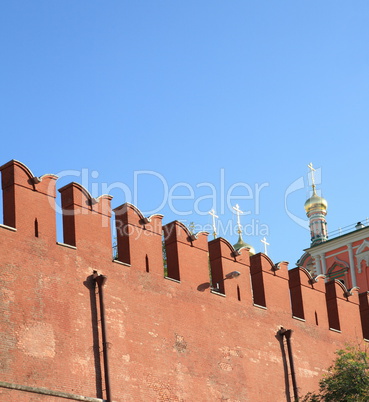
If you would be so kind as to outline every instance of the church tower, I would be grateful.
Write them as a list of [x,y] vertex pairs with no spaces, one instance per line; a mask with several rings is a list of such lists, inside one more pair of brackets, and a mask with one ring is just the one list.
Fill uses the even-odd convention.
[[327,213],[327,208],[328,204],[325,199],[317,195],[316,191],[316,187],[314,178],[314,174],[315,170],[312,165],[312,162],[307,166],[311,169],[312,187],[312,191],[313,193],[311,197],[307,199],[304,206],[307,216],[309,219],[309,224],[311,236],[311,246],[325,242],[328,238],[327,227],[327,223],[325,217]]

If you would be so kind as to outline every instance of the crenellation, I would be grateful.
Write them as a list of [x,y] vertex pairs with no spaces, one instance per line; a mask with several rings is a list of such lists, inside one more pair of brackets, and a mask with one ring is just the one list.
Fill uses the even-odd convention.
[[235,255],[233,246],[225,239],[221,238],[217,238],[208,243],[209,251],[209,255],[211,270],[212,287],[215,291],[226,295],[227,297],[236,299],[240,301],[252,303],[252,298],[250,276],[249,254],[246,249],[242,252]]
[[163,264],[162,241],[162,220],[163,216],[158,214],[145,218],[139,209],[130,203],[126,203],[114,209],[116,226],[117,244],[117,256],[118,260],[131,265],[140,270],[157,274],[163,276],[164,272]]
[[[211,272],[211,286],[216,292],[220,293],[225,294],[225,286],[224,279],[227,269],[228,262],[230,259],[233,263],[235,258],[232,258],[233,246],[225,239],[221,238],[217,238],[209,242],[209,257]],[[228,271],[232,272],[233,268]]]
[[208,232],[201,232],[194,236],[182,222],[175,221],[163,226],[164,238],[166,250],[168,277],[178,280],[196,288],[206,282],[210,285],[208,248],[207,241]]
[[289,283],[291,299],[292,315],[295,317],[305,320],[305,316],[303,294],[303,286],[306,285],[303,281],[307,276],[311,278],[310,274],[303,268],[298,267],[288,271],[289,277]]
[[[354,291],[350,297],[345,297],[343,285],[337,282],[324,284],[324,280],[315,279],[302,267],[289,270],[286,262],[275,264],[269,257],[262,253],[251,256],[246,248],[236,251],[226,239],[220,238],[207,242],[208,233],[202,232],[193,235],[184,224],[177,221],[162,226],[162,215],[154,215],[146,218],[136,206],[127,203],[115,208],[118,253],[117,261],[146,273],[163,275],[162,233],[164,233],[168,273],[168,277],[196,288],[211,288],[226,296],[246,303],[250,302],[266,308],[291,310],[291,316],[322,326],[329,319],[328,327],[338,330],[342,328],[342,314],[339,314],[339,307],[355,313],[359,305],[358,292]],[[2,224],[3,228],[40,238],[47,236],[55,241],[55,218],[56,176],[51,174],[35,177],[29,169],[20,162],[12,160],[1,167],[4,202],[7,217],[5,221],[14,225]],[[95,199],[79,183],[71,183],[59,189],[62,201],[64,242],[57,244],[76,249],[88,249],[103,255],[111,255],[110,219],[111,215],[110,202],[112,197],[105,195]],[[360,295],[360,311],[363,334],[368,338],[369,332],[366,328],[368,306],[367,308],[365,296]],[[322,307],[325,298],[326,314]]]
[[330,328],[335,329],[354,336],[361,336],[362,330],[357,324],[360,323],[360,318],[359,295],[357,289],[350,292],[348,291],[343,283],[338,280],[332,280],[326,283],[326,295],[329,324]]
[[293,317],[304,319],[308,325],[329,329],[327,307],[325,293],[325,287],[324,276],[314,277],[305,269],[300,267],[298,267],[288,271],[289,275],[289,284],[291,296],[291,305]]
[[329,324],[329,328],[339,331],[341,330],[340,320],[340,316],[338,311],[337,292],[344,289],[336,288],[341,285],[335,280],[326,283],[326,299],[328,316]]
[[360,312],[360,316],[362,328],[362,335],[364,339],[369,340],[369,291],[359,294]]
[[56,238],[55,207],[56,188],[55,190],[57,176],[53,175],[45,175],[36,182],[32,173],[23,163],[13,160],[0,167],[2,183],[3,213],[3,223],[7,226],[17,228],[21,236],[34,237],[39,237],[47,241],[55,242]]
[[290,302],[287,263],[280,264],[280,267],[276,266],[268,256],[262,253],[258,253],[250,257],[250,269],[254,304],[265,307],[274,311],[291,311],[291,307]]
[[63,218],[63,227],[64,243],[74,246],[89,249],[98,254],[108,255],[111,259],[111,244],[112,246],[110,227],[111,210],[110,203],[112,197],[108,195],[101,195],[98,199],[94,199],[84,187],[77,183],[71,183],[60,188]]
[[[111,261],[111,197],[105,194],[95,199],[81,184],[71,183],[60,189],[63,218],[64,243],[56,242],[55,212],[56,176],[46,175],[35,178],[31,171],[18,161],[11,161],[1,167],[5,223],[0,226],[0,310],[4,319],[0,336],[0,353],[4,363],[0,368],[3,380],[26,386],[44,387],[58,392],[67,391],[82,395],[104,397],[101,313],[105,311],[107,325],[113,400],[155,400],[157,385],[147,385],[147,373],[155,373],[158,380],[181,385],[176,392],[182,399],[213,400],[225,383],[229,383],[227,398],[235,400],[246,394],[245,400],[258,400],[262,392],[275,400],[284,400],[288,381],[283,345],[276,335],[281,326],[293,332],[292,338],[298,386],[306,392],[318,384],[319,367],[328,367],[336,349],[347,343],[369,338],[369,292],[359,294],[357,288],[348,289],[339,281],[328,281],[323,275],[313,276],[303,267],[289,269],[286,261],[275,263],[264,253],[252,255],[246,247],[236,250],[224,237],[209,241],[207,232],[192,233],[183,223],[175,221],[162,226],[162,214],[145,217],[136,206],[126,203],[114,209],[116,226],[117,258]],[[108,278],[105,288],[105,310],[99,303],[100,293],[90,285],[94,270]],[[163,240],[166,251],[168,278],[164,277]],[[214,392],[209,398],[209,383]]]
[[16,185],[22,186],[31,190],[35,190],[35,184],[34,179],[33,181],[34,176],[28,167],[22,163],[16,160],[12,160],[7,163],[1,166],[0,170],[2,173],[2,188],[3,190],[9,187],[13,187]]

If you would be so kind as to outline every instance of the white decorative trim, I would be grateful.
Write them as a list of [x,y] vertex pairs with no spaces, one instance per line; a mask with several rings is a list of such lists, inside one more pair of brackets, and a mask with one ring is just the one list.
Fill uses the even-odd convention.
[[181,283],[181,281],[176,279],[165,276],[164,275],[164,279],[178,283]]
[[318,255],[314,256],[313,258],[315,262],[316,273],[317,275],[321,275],[322,273],[320,262],[320,256]]
[[322,268],[322,272],[325,276],[327,274],[327,270],[326,263],[325,254],[324,252],[320,254],[321,264]]
[[211,288],[210,293],[223,297],[227,297],[226,296],[224,293],[220,293],[219,291],[212,289]]
[[17,230],[18,229],[2,224],[0,224],[0,228],[1,228],[11,231],[16,232]]
[[369,241],[365,239],[364,240],[361,244],[357,249],[356,253],[357,269],[358,273],[360,273],[362,272],[361,267],[361,263],[363,260],[365,261],[367,266],[369,266]]
[[368,248],[369,251],[369,241],[366,239],[364,239],[364,240],[358,248],[356,252],[356,254],[359,254],[363,252],[365,248]]
[[113,259],[112,262],[117,264],[129,267],[131,267],[131,264],[126,263],[115,259]]
[[357,285],[355,268],[355,264],[354,253],[352,243],[349,243],[347,246],[349,257],[350,274],[351,276],[352,285],[355,286]]
[[68,248],[72,249],[77,250],[77,248],[78,247],[74,246],[64,243],[60,242],[56,242],[57,245]]
[[253,303],[253,306],[264,310],[267,310],[267,307],[265,306],[259,305],[255,303]]
[[362,273],[361,266],[362,261],[365,261],[367,266],[369,266],[369,250],[367,251],[356,255],[357,263],[357,269],[358,273]]
[[369,227],[366,227],[360,230],[354,230],[354,231],[336,238],[330,239],[322,243],[306,249],[303,251],[306,251],[313,255],[323,252],[327,253],[331,251],[347,245],[349,243],[353,243],[364,239],[369,237]]
[[335,256],[334,261],[341,264],[345,265],[346,268],[349,268],[349,263],[347,261],[339,259],[337,256]]

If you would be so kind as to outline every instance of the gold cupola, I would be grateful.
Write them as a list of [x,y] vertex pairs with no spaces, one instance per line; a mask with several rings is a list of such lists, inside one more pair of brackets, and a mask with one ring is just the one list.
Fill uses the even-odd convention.
[[315,185],[313,185],[313,195],[309,198],[306,201],[304,205],[305,210],[307,214],[312,210],[325,210],[326,212],[328,205],[327,200],[322,197],[318,196],[315,189]]

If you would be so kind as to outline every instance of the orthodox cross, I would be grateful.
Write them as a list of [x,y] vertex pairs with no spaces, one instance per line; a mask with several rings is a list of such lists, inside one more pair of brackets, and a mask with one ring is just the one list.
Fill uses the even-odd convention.
[[267,245],[270,245],[266,240],[265,236],[261,241],[264,245],[264,254],[267,255],[268,255],[267,252]]
[[314,190],[315,188],[315,184],[314,173],[316,170],[313,166],[311,162],[309,165],[307,165],[311,172],[311,176],[312,186]]
[[237,203],[236,205],[232,207],[236,212],[237,216],[237,222],[238,230],[238,234],[241,234],[242,232],[240,220],[240,214],[244,214],[242,213],[244,212],[239,209],[239,205]]
[[212,222],[213,234],[215,240],[217,236],[216,228],[215,219],[215,218],[219,218],[215,213],[214,209],[212,209],[209,213],[212,217]]
[[193,222],[191,222],[188,227],[189,230],[191,234],[194,234],[195,227],[195,223]]

